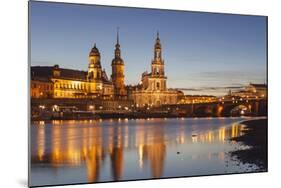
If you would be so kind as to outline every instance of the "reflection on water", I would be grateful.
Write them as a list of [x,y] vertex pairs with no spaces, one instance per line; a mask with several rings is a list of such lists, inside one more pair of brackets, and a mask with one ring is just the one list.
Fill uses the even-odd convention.
[[[153,178],[198,175],[202,174],[223,173],[226,169],[233,174],[232,169],[224,164],[226,159],[226,152],[233,149],[236,143],[226,140],[241,135],[245,126],[235,123],[241,119],[208,119],[179,119],[119,120],[109,120],[69,121],[35,122],[31,127],[31,184],[37,185],[90,182]],[[207,168],[216,168],[222,170],[214,171]],[[205,168],[199,166],[203,164]],[[246,170],[242,168],[241,171]]]

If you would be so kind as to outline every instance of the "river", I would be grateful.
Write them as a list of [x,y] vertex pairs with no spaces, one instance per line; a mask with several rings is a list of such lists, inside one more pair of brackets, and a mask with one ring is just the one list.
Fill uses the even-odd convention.
[[31,159],[30,172],[31,186],[62,184],[67,184],[99,182],[173,177],[186,176],[193,176],[217,174],[251,172],[257,170],[257,166],[248,164],[243,164],[229,156],[228,152],[247,147],[228,139],[241,135],[245,126],[238,123],[244,120],[252,118],[185,118],[163,119],[150,118],[152,119],[87,120],[55,121],[47,122],[41,121],[32,123],[30,130],[31,142],[30,141]]

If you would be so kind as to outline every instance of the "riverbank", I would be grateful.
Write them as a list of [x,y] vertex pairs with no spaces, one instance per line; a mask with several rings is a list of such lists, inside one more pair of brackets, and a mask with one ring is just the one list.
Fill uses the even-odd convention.
[[231,152],[231,156],[236,158],[241,162],[245,164],[247,163],[250,164],[254,164],[258,166],[259,167],[258,171],[267,171],[268,167],[268,122],[267,117],[266,119],[248,120],[241,123],[241,124],[246,125],[246,129],[243,131],[244,135],[234,138],[231,139],[231,140],[242,143],[244,145],[249,146],[249,148],[247,149],[243,149]]
[[44,114],[40,116],[32,116],[31,119],[32,121],[61,120],[87,120],[108,119],[137,119],[158,118],[174,118],[189,117],[193,117],[191,116],[184,116],[180,114],[170,113],[164,112],[156,112],[148,113],[134,112],[120,113],[116,112],[106,113],[100,113],[86,112],[88,113],[82,112],[84,113],[81,112],[77,113],[58,113],[54,115],[52,114]]

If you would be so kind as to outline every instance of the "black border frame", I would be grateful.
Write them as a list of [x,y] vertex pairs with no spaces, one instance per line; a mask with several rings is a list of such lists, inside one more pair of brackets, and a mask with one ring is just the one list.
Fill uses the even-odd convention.
[[93,184],[112,183],[124,182],[139,181],[146,181],[166,179],[171,179],[188,178],[197,177],[220,176],[230,175],[249,174],[266,173],[269,171],[268,160],[267,163],[268,168],[264,171],[247,172],[215,174],[198,175],[190,176],[186,176],[164,177],[160,178],[138,179],[123,180],[115,181],[88,182],[78,183],[54,184],[49,184],[37,186],[30,186],[31,180],[31,173],[30,175],[31,167],[31,148],[30,150],[31,137],[30,130],[31,120],[30,111],[31,113],[30,83],[31,75],[30,77],[31,63],[31,25],[30,21],[31,15],[31,2],[36,2],[50,4],[76,5],[85,6],[107,7],[116,8],[144,9],[155,10],[174,12],[174,11],[194,13],[216,14],[223,15],[251,16],[260,17],[266,17],[266,37],[265,35],[266,41],[266,47],[265,51],[266,55],[266,73],[267,95],[267,124],[268,128],[267,132],[267,160],[268,158],[269,154],[268,153],[268,138],[269,128],[268,123],[269,113],[268,108],[269,110],[269,99],[268,93],[269,95],[268,87],[269,83],[268,82],[268,16],[264,15],[244,14],[228,13],[216,12],[200,11],[182,10],[155,8],[133,7],[129,6],[105,5],[95,4],[79,3],[61,2],[49,1],[33,0],[29,0],[28,3],[28,54],[28,73],[27,77],[28,81],[28,93],[27,97],[28,105],[27,109],[28,111],[28,187],[52,187],[56,186],[79,185]]

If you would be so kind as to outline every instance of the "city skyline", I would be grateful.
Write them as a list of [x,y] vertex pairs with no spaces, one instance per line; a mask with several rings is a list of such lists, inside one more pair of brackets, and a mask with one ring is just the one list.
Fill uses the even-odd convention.
[[95,42],[101,53],[101,64],[109,76],[111,75],[111,62],[114,57],[114,48],[116,41],[116,29],[120,27],[120,41],[122,57],[125,63],[125,81],[126,85],[139,83],[143,71],[150,71],[150,64],[153,57],[153,46],[156,36],[156,32],[159,31],[161,40],[169,88],[183,88],[186,94],[203,94],[224,95],[229,88],[239,88],[251,82],[256,83],[266,83],[266,17],[250,16],[174,11],[167,13],[162,10],[108,7],[102,6],[80,5],[55,3],[31,2],[32,11],[30,15],[31,21],[31,65],[52,66],[57,64],[61,67],[82,70],[87,70],[88,64],[88,55]]
[[268,140],[267,135],[268,97],[267,76],[267,17],[183,11],[120,7],[50,2],[29,1],[29,151],[29,186],[46,186],[140,180],[260,172],[268,172]]

